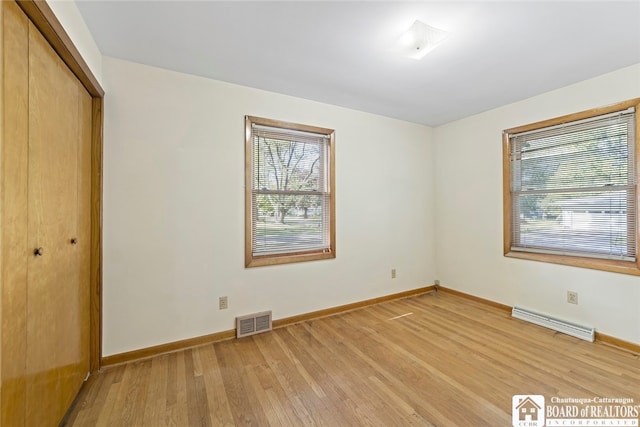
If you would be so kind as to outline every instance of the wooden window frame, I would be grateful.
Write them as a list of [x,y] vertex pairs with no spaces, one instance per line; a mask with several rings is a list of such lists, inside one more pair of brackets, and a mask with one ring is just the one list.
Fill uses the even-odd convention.
[[[253,267],[294,263],[301,262],[336,258],[335,205],[335,131],[331,129],[251,116],[245,116],[245,267]],[[328,136],[328,158],[329,223],[329,249],[262,255],[253,255],[253,207],[252,200],[253,166],[253,157],[252,124],[267,126],[289,130],[317,133]]]
[[[635,157],[634,161],[637,173],[640,173],[640,97],[607,106],[588,110],[530,124],[504,130],[502,135],[503,143],[503,249],[504,257],[509,257],[571,266],[634,275],[640,275],[640,256],[636,256],[636,261],[627,261],[575,256],[537,253],[511,250],[512,228],[511,220],[512,216],[511,179],[510,155],[511,151],[511,135],[589,118],[614,112],[623,111],[631,107],[636,108],[635,125]],[[636,212],[636,241],[640,243],[640,212]],[[638,183],[636,183],[636,211],[640,210],[640,196],[638,192]]]

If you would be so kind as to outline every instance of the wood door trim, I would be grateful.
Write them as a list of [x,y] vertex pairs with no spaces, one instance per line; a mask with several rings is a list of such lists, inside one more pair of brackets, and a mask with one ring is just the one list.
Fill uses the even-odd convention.
[[104,113],[102,97],[94,97],[92,101],[92,133],[91,202],[91,238],[90,261],[90,334],[90,372],[95,374],[100,368],[102,352],[102,210],[103,160],[103,125]]
[[16,0],[18,5],[50,44],[63,61],[80,81],[92,98],[92,156],[91,199],[92,204],[91,217],[91,272],[90,295],[90,370],[93,374],[99,370],[101,361],[102,321],[102,190],[103,142],[104,91],[80,53],[45,0]]
[[90,94],[94,97],[104,97],[104,91],[80,53],[77,49],[48,4],[43,0],[17,0],[17,3],[46,39],[61,58],[81,82]]

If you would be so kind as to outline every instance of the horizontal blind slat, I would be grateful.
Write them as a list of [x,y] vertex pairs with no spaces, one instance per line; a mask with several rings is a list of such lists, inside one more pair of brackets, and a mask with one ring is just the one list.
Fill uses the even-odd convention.
[[252,125],[253,159],[252,201],[254,215],[252,219],[252,252],[254,256],[305,252],[312,251],[325,251],[330,249],[329,232],[330,226],[328,213],[330,200],[328,175],[331,165],[327,165],[330,137],[325,135],[258,125]]
[[512,249],[555,254],[591,256],[603,258],[633,260],[636,256],[636,186],[634,136],[635,112],[626,111],[509,136],[511,140]]

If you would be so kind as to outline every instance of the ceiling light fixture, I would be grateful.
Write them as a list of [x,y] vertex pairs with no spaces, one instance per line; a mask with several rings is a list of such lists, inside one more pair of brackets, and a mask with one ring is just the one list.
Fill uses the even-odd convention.
[[401,51],[404,55],[417,60],[422,58],[428,53],[434,49],[447,38],[448,32],[431,26],[420,21],[416,20],[411,26],[401,37],[399,41]]

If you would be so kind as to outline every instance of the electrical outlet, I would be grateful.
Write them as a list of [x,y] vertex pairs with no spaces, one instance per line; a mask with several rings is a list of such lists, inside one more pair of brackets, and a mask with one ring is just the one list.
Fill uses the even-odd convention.
[[228,307],[228,297],[226,296],[223,296],[219,297],[219,308],[220,310],[227,309]]
[[574,291],[567,291],[567,302],[573,304],[578,304],[578,293]]
[[391,278],[394,279],[396,278],[396,270],[394,267],[391,271]]
[[440,282],[437,278],[435,281],[434,279],[434,284],[435,286],[439,286],[440,284]]

